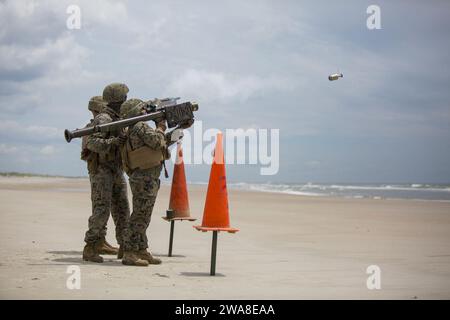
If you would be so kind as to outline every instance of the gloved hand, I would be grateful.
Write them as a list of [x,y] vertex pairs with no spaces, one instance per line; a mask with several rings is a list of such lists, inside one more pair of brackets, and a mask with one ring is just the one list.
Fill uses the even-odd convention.
[[119,144],[121,145],[125,144],[127,140],[127,136],[124,134],[120,134],[118,138],[119,138]]
[[111,138],[111,144],[117,146],[118,146],[122,145],[126,143],[127,139],[126,135],[119,135],[121,136]]
[[187,128],[191,127],[194,122],[194,119],[191,119],[189,120],[185,123],[179,126],[179,127],[183,129],[187,129]]
[[167,128],[165,121],[164,120],[156,123],[156,128],[162,130],[160,131],[165,132]]
[[182,129],[176,129],[171,132],[171,140],[172,142],[176,142],[183,138],[184,134]]

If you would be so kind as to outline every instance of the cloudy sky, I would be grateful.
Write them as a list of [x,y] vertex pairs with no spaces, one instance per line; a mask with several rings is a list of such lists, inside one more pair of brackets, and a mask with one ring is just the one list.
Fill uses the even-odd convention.
[[[124,81],[130,88],[129,97],[149,98],[180,95],[184,100],[197,100],[201,106],[196,118],[203,120],[203,128],[280,129],[280,168],[277,175],[261,177],[259,165],[228,165],[229,181],[263,182],[450,182],[450,43],[448,39],[450,28],[450,1],[206,1],[50,1],[0,1],[0,170],[80,176],[86,174],[85,163],[79,160],[79,140],[68,144],[63,140],[63,129],[83,126],[90,119],[86,104],[90,97],[101,93],[105,84]],[[375,3],[381,8],[381,30],[368,30],[366,8]],[[66,28],[67,7],[74,4],[81,8],[81,30]],[[188,180],[208,181],[208,165],[189,165]],[[345,75],[340,81],[329,82],[326,76],[339,70]]]

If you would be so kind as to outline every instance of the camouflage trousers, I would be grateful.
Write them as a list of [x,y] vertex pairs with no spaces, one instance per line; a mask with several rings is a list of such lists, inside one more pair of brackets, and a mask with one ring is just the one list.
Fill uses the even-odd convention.
[[110,212],[115,224],[116,238],[118,244],[122,246],[124,233],[130,213],[129,205],[127,195],[127,188],[125,179],[121,169],[113,169],[99,165],[96,173],[90,175],[92,210],[92,214],[88,223],[88,230],[85,235],[85,243],[93,243],[97,241],[106,234],[106,224],[109,218]]
[[153,209],[160,186],[160,181],[159,177],[161,172],[161,165],[153,168],[144,170],[136,169],[129,177],[129,181],[133,196],[133,210],[127,225],[124,238],[124,250],[129,251],[134,251],[146,249],[149,247],[146,231],[150,223]]
[[[103,228],[100,230],[99,235],[100,238],[106,238],[107,230],[107,225],[109,218],[109,214],[108,217]],[[90,180],[92,179],[92,175],[90,172],[89,175]],[[91,196],[92,194],[92,182],[91,184]]]

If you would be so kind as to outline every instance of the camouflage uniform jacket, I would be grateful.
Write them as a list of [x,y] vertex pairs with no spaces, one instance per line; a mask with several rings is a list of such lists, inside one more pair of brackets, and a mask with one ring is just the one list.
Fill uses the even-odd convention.
[[133,150],[134,150],[143,146],[147,146],[155,150],[160,150],[164,153],[167,146],[166,141],[166,135],[160,130],[151,128],[147,123],[143,122],[139,122],[129,128],[128,132],[128,136],[129,142]]
[[[81,148],[81,152],[80,156],[81,160],[86,161],[89,174],[95,173],[97,171],[98,161],[98,154],[92,152],[87,148],[87,144],[88,136],[83,136],[82,139]],[[90,121],[84,128],[92,127],[93,123],[94,123],[94,119],[90,119]]]
[[[103,132],[96,133],[88,137],[87,142],[87,147],[89,150],[98,154],[99,165],[103,165],[112,169],[116,169],[121,168],[121,163],[120,148],[113,143],[114,139],[120,134],[120,129],[105,133],[101,133]],[[102,113],[98,114],[94,119],[92,126],[108,123],[119,120],[119,115],[115,111],[108,107],[105,107]]]

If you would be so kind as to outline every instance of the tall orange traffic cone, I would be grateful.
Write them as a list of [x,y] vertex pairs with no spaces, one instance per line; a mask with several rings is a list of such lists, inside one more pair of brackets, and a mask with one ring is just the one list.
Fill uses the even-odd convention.
[[165,221],[171,222],[170,236],[169,241],[169,250],[168,257],[172,256],[172,252],[174,231],[174,225],[175,221],[180,221],[184,220],[195,221],[196,219],[190,216],[189,202],[188,197],[186,178],[185,174],[182,148],[181,141],[177,141],[177,148],[176,161],[174,167],[171,190],[170,197],[169,208],[166,212],[166,217],[162,217]]
[[224,158],[222,133],[220,131],[217,135],[213,162],[211,168],[210,176],[202,222],[202,226],[194,226],[197,230],[205,232],[209,231],[213,231],[211,262],[211,269],[210,274],[215,275],[217,243],[217,238],[218,232],[223,231],[234,233],[240,230],[230,227],[229,214],[228,199],[226,181],[225,163]]
[[226,231],[232,233],[239,231],[240,230],[230,227],[228,201],[226,181],[226,177],[224,157],[223,149],[222,132],[217,133],[216,146],[214,152],[214,157],[211,169],[206,199],[203,216],[202,225],[200,226],[194,226],[197,230],[206,232],[207,231]]

